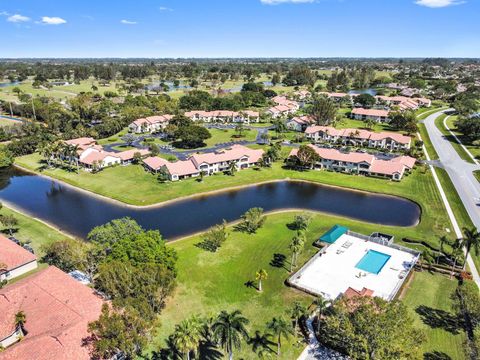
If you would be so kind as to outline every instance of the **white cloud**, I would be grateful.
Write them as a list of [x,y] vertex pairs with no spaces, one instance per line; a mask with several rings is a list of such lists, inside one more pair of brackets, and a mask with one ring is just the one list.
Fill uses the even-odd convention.
[[4,11],[0,11],[0,16],[9,16],[10,14],[8,12]]
[[130,25],[134,25],[138,23],[135,21],[131,21],[123,19],[124,20],[119,21],[123,24]]
[[261,3],[269,5],[276,5],[286,3],[300,4],[301,3],[312,3],[316,1],[314,0],[260,0],[261,2]]
[[23,22],[27,22],[31,20],[29,17],[18,14],[16,14],[9,16],[7,19],[8,22],[18,23]]
[[50,25],[56,25],[65,24],[67,21],[59,17],[53,17],[44,16],[41,20],[41,24]]
[[465,1],[459,0],[417,0],[415,3],[422,6],[433,8],[440,8],[455,5],[459,5],[465,3]]
[[159,6],[159,10],[163,12],[168,12],[173,11],[173,9],[168,7],[161,6],[160,8]]

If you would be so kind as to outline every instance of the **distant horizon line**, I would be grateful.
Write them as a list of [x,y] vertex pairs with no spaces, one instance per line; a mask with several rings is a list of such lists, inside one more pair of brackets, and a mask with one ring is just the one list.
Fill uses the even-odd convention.
[[322,57],[318,56],[290,56],[292,57],[274,56],[270,57],[264,56],[236,57],[221,56],[217,57],[138,57],[129,57],[114,56],[110,57],[0,57],[0,61],[11,60],[73,60],[84,59],[88,60],[111,59],[120,59],[125,60],[129,59],[140,60],[144,59],[149,60],[181,60],[185,59],[190,60],[227,60],[236,59],[240,60],[263,59],[267,60],[270,59],[278,60],[287,59],[299,59],[303,60],[318,59],[330,60],[335,59],[345,59],[362,60],[366,59],[387,60],[393,59],[398,60],[407,59],[411,60],[434,59],[465,60],[480,60],[480,57],[456,57],[434,56],[418,56],[414,57],[410,56],[331,56]]

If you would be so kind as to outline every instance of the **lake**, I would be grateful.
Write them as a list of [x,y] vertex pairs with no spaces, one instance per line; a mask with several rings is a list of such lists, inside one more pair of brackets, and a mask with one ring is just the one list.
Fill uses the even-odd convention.
[[10,203],[33,216],[46,221],[65,231],[82,238],[95,226],[103,224],[113,219],[130,216],[147,229],[158,229],[166,239],[172,239],[207,229],[223,220],[232,221],[237,219],[249,208],[258,206],[267,211],[295,208],[319,211],[352,218],[363,221],[394,226],[411,226],[418,223],[421,211],[418,205],[406,199],[325,186],[311,183],[284,181],[252,186],[240,189],[186,199],[159,207],[153,207],[141,209],[123,206],[117,203],[99,198],[47,178],[35,175],[13,168],[0,171],[0,200]]

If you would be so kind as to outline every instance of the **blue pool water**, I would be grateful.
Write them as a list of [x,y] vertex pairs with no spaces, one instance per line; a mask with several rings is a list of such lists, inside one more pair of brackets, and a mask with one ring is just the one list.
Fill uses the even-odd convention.
[[391,256],[374,250],[369,250],[356,265],[356,268],[360,269],[370,273],[377,274],[381,271],[385,264],[387,263]]

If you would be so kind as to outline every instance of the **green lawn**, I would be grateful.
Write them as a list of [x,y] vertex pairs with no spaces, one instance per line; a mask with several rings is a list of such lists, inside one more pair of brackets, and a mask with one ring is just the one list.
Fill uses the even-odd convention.
[[[415,324],[424,330],[428,339],[422,349],[426,353],[433,353],[435,352],[447,354],[452,360],[461,360],[466,359],[463,350],[466,335],[464,331],[456,326],[456,318],[454,314],[451,297],[457,286],[457,281],[449,279],[443,276],[426,272],[416,272],[412,281],[406,292],[406,296],[402,299],[410,310],[412,315],[415,319]],[[425,359],[447,359],[447,357],[441,357],[439,353],[437,357],[425,357]]]
[[446,106],[436,106],[438,107],[425,108],[417,110],[416,112],[418,120],[423,120],[429,116],[430,115],[438,111],[449,108]]
[[[304,180],[349,188],[401,196],[418,202],[422,209],[422,218],[420,224],[415,227],[404,228],[401,233],[396,232],[398,240],[404,236],[414,239],[426,241],[436,246],[440,237],[444,235],[454,237],[444,229],[451,227],[442,202],[430,172],[419,168],[400,182],[393,182],[388,180],[323,171],[308,171],[300,172],[292,170],[283,169],[280,163],[276,163],[272,168],[259,171],[252,169],[237,172],[234,177],[220,174],[205,178],[203,182],[199,182],[195,179],[190,179],[177,182],[169,182],[162,184],[157,181],[155,176],[145,171],[141,166],[133,165],[126,167],[116,167],[105,169],[99,173],[93,174],[83,171],[77,174],[58,169],[44,169],[43,173],[71,184],[88,190],[129,204],[140,205],[149,205],[181,197],[238,186],[247,185],[278,179],[293,179]],[[41,158],[37,153],[16,159],[16,164],[39,172]]]
[[[39,258],[42,254],[40,249],[42,245],[58,240],[65,239],[67,236],[40,221],[9,208],[5,204],[0,211],[0,214],[7,215],[13,215],[18,220],[18,224],[14,232],[15,237],[24,242],[29,242]],[[1,231],[8,236],[9,234],[7,230],[0,227]]]
[[422,123],[418,123],[418,126],[419,132],[423,141],[428,154],[429,154],[431,160],[435,160],[439,159],[439,157],[435,149],[432,144],[428,133],[424,124]]
[[238,134],[234,130],[212,129],[208,129],[212,136],[212,137],[205,141],[207,147],[210,147],[220,143],[245,140],[246,141],[255,141],[257,134],[257,130],[252,130],[246,129],[243,134],[243,136],[238,138],[234,136]]
[[[201,241],[201,236],[190,237],[169,244],[178,252],[178,286],[174,296],[168,302],[161,315],[161,327],[151,348],[155,350],[164,345],[163,341],[172,333],[175,324],[188,317],[195,314],[211,316],[224,309],[229,310],[239,309],[251,321],[249,333],[264,329],[264,324],[275,316],[281,316],[296,299],[309,306],[313,298],[301,292],[288,287],[283,283],[289,276],[291,251],[287,248],[294,233],[286,225],[291,222],[295,212],[269,214],[264,226],[254,236],[232,231],[226,243],[215,253],[205,251],[195,245]],[[299,267],[318,250],[311,245],[320,235],[335,224],[342,224],[357,232],[368,234],[377,231],[392,232],[392,228],[374,225],[313,212],[313,217],[307,235],[308,240],[298,262]],[[297,342],[291,339],[283,342],[281,359],[295,359],[303,349],[304,345],[294,346]],[[255,273],[260,267],[268,271],[268,279],[263,283],[264,291],[260,293],[244,284],[254,280]],[[275,253],[278,257],[285,256],[284,268],[271,265]],[[244,350],[235,357],[249,359],[255,358],[244,343]],[[396,228],[397,234],[402,234],[404,229]]]

